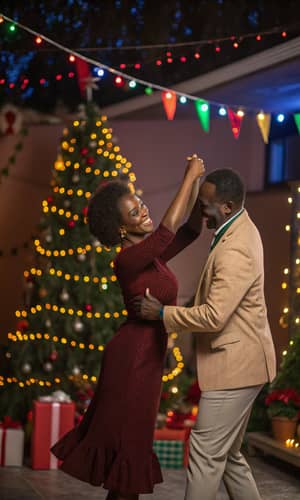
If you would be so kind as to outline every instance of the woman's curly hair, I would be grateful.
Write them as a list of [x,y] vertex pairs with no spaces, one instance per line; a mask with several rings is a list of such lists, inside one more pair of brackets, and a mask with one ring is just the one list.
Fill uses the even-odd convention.
[[89,202],[87,215],[90,232],[103,244],[107,246],[113,246],[121,242],[120,231],[120,225],[122,222],[119,206],[118,207],[120,198],[131,193],[127,183],[123,181],[115,180],[116,181],[111,181],[99,187]]

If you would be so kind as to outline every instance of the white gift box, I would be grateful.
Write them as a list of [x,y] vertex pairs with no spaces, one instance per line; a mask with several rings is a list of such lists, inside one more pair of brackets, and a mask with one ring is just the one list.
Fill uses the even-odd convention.
[[24,442],[24,433],[23,429],[5,428],[0,428],[0,466],[22,466],[23,462]]

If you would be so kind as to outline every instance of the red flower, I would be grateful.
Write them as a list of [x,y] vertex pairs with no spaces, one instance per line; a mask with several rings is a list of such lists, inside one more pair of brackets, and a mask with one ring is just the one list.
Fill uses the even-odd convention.
[[287,389],[276,389],[274,390],[266,396],[265,401],[266,406],[270,406],[273,402],[280,401],[286,405],[292,404],[290,405],[295,406],[300,406],[300,396],[296,390],[289,388],[285,388]]

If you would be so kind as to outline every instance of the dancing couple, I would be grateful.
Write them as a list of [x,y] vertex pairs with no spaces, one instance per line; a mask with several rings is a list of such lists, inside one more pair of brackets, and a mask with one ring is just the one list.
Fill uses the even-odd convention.
[[[139,196],[132,193],[126,182],[112,181],[100,186],[91,200],[88,210],[88,221],[91,233],[103,244],[109,246],[120,244],[122,248],[115,260],[115,270],[122,292],[128,316],[106,347],[94,396],[80,424],[60,439],[50,450],[62,461],[61,469],[72,476],[108,490],[106,500],[137,500],[140,494],[151,494],[155,484],[162,481],[160,466],[152,448],[155,423],[159,405],[164,364],[166,357],[168,332],[195,333],[197,341],[196,353],[198,380],[202,391],[197,420],[190,436],[190,451],[185,500],[215,500],[222,478],[231,500],[261,500],[249,466],[240,450],[253,403],[264,384],[275,377],[275,353],[267,316],[264,294],[263,248],[259,233],[244,207],[245,188],[238,174],[230,169],[215,170],[202,179],[205,173],[204,163],[196,154],[189,158],[182,181],[172,202],[155,230],[147,207]],[[208,257],[200,276],[193,307],[176,307],[177,279],[166,264],[200,235],[203,221],[214,233]]]

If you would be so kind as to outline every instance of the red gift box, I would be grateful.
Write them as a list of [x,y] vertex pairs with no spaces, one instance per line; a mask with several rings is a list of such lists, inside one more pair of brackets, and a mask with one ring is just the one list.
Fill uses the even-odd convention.
[[190,428],[178,429],[171,429],[164,427],[159,429],[155,429],[154,436],[154,440],[161,441],[184,441],[184,451],[183,464],[185,467],[188,465],[189,449],[189,442]]
[[31,465],[33,469],[54,469],[58,468],[59,462],[54,455],[50,452],[50,448],[65,434],[74,427],[75,406],[73,402],[48,402],[34,401],[33,416],[33,430],[31,446]]

